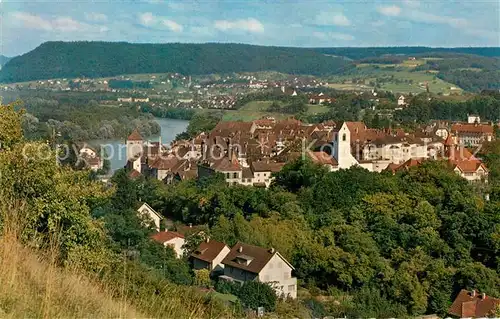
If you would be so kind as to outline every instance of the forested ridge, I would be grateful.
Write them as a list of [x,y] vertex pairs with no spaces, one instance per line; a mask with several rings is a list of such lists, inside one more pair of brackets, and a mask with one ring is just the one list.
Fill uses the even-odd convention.
[[292,74],[335,74],[353,65],[344,59],[325,55],[306,48],[273,47],[239,44],[220,44],[216,43],[198,44],[183,44],[179,43],[157,44],[136,44],[121,42],[46,42],[35,49],[21,56],[13,58],[0,72],[0,81],[7,82],[16,82],[43,79],[67,77],[102,77],[122,74],[159,73],[175,72],[189,75],[219,73],[242,72],[251,72],[271,70]]

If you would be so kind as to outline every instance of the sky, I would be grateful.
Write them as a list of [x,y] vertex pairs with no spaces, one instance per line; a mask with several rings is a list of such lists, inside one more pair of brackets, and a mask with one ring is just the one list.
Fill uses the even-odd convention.
[[26,53],[46,41],[60,40],[65,41],[89,40],[104,41],[123,41],[139,43],[157,43],[180,42],[193,43],[216,42],[230,42],[266,45],[308,47],[424,46],[443,47],[472,46],[500,46],[500,0],[472,0],[462,1],[440,0],[330,0],[275,0],[184,0],[61,0],[57,1],[31,0],[0,0],[0,54],[12,56]]

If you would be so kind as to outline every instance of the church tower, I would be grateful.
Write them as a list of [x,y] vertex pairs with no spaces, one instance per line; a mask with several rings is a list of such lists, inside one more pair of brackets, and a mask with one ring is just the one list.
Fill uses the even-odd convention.
[[337,161],[340,169],[347,169],[354,165],[358,164],[357,160],[354,157],[351,152],[351,133],[345,121],[338,130],[334,131],[333,144],[333,156]]
[[137,129],[131,133],[127,139],[126,143],[127,155],[127,161],[135,159],[137,155],[142,153],[143,149],[143,139]]

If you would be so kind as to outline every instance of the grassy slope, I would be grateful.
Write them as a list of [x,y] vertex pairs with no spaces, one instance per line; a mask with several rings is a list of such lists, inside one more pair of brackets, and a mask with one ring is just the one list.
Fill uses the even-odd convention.
[[4,234],[0,239],[0,288],[0,318],[22,318],[26,317],[41,318],[88,317],[105,318],[117,317],[131,318],[144,316],[136,311],[133,306],[124,300],[115,300],[101,287],[87,278],[84,274],[61,269],[56,267],[46,258],[21,245],[12,234]]
[[[352,71],[350,75],[332,77],[330,81],[329,86],[333,88],[347,90],[368,90],[374,88],[368,84],[378,78],[392,76],[396,79],[403,80],[413,80],[413,84],[404,83],[386,82],[381,85],[381,89],[401,93],[417,93],[426,92],[423,83],[428,82],[431,93],[460,93],[462,89],[454,90],[449,89],[453,87],[457,88],[457,85],[444,81],[436,77],[433,73],[422,71],[412,71],[415,67],[425,63],[425,60],[429,60],[434,58],[426,58],[412,61],[406,60],[399,64],[386,64],[368,63],[358,64],[356,69]],[[352,78],[365,79],[365,84],[345,84],[341,81],[354,79]]]
[[[118,278],[103,271],[102,278],[75,268],[58,266],[55,262],[58,250],[57,245],[49,245],[53,247],[48,251],[35,250],[22,244],[19,238],[23,222],[19,214],[9,211],[14,218],[6,214],[0,197],[0,318],[201,318],[234,318],[234,313],[218,298],[208,300],[207,295],[192,287],[177,286],[166,282],[157,281],[159,292],[150,284],[152,279],[143,268],[143,273],[138,274],[136,269],[126,267],[123,277]],[[40,243],[31,242],[30,246],[39,246]]]

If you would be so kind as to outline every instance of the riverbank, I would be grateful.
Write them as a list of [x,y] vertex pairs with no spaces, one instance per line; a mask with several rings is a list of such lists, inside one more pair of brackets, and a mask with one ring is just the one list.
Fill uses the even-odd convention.
[[[106,152],[107,157],[110,161],[110,165],[111,173],[125,166],[127,160],[126,155],[126,139],[102,139],[100,140],[90,140],[88,143],[92,146],[98,148],[99,146],[103,147]],[[160,118],[153,119],[157,122],[160,127],[160,135],[155,135],[143,138],[147,140],[156,142],[161,141],[162,144],[170,144],[175,138],[179,134],[186,131],[189,121],[185,120]]]

